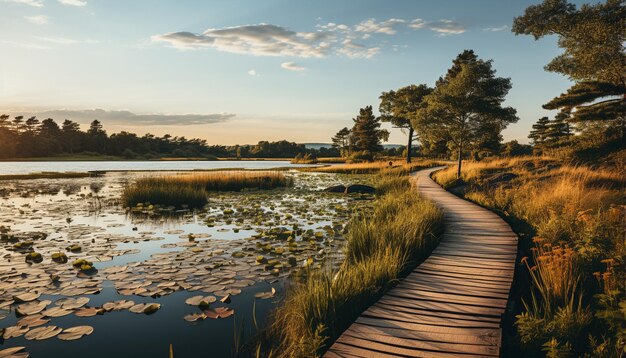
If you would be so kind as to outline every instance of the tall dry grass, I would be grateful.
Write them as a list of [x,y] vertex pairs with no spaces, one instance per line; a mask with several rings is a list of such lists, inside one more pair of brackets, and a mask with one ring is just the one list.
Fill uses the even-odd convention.
[[531,244],[533,253],[526,260],[531,284],[526,292],[525,309],[517,317],[516,324],[521,343],[533,354],[544,352],[560,354],[609,356],[621,351],[626,344],[626,316],[621,312],[626,306],[625,232],[626,206],[626,179],[622,168],[595,168],[562,164],[548,157],[523,157],[519,158],[466,163],[460,181],[454,177],[455,167],[433,174],[434,179],[444,186],[462,192],[467,198],[487,207],[495,209],[513,220],[530,226],[535,234],[535,242]]
[[378,201],[371,217],[356,217],[349,223],[345,251],[346,259],[337,272],[312,272],[304,283],[298,284],[289,290],[286,301],[275,311],[272,332],[277,341],[279,357],[315,357],[321,355],[344,330],[357,318],[360,313],[372,304],[410,268],[427,256],[436,243],[442,227],[442,212],[433,204],[418,196],[408,185],[408,178],[397,176],[387,180],[386,192]]
[[134,206],[140,203],[147,203],[178,206],[186,205],[192,207],[204,206],[209,191],[239,191],[245,189],[268,189],[290,185],[290,181],[282,172],[268,171],[218,171],[203,173],[190,173],[162,176],[140,178],[133,184],[128,186],[123,190],[122,199],[125,206]]
[[310,171],[328,173],[355,174],[372,174],[390,172],[396,172],[405,174],[417,170],[447,163],[446,162],[431,160],[416,160],[412,163],[408,164],[401,160],[396,160],[394,161],[381,161],[358,163],[353,163],[318,167],[306,168],[299,168],[303,171]]

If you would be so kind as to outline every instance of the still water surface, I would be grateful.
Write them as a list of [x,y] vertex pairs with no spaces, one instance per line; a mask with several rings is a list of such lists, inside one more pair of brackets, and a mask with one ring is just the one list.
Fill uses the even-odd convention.
[[229,161],[57,161],[35,162],[0,162],[0,174],[4,175],[13,174],[25,174],[45,172],[77,172],[100,171],[173,171],[227,169],[269,169],[281,167],[285,167],[294,168],[308,165],[292,164],[288,161],[278,161],[274,160],[262,161]]

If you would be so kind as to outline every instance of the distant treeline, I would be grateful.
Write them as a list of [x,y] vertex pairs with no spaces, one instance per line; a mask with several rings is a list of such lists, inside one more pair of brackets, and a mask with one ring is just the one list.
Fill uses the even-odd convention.
[[[192,139],[166,134],[160,137],[152,134],[140,135],[124,131],[108,135],[101,122],[95,119],[86,131],[82,131],[78,123],[66,119],[59,125],[55,120],[48,118],[41,121],[35,117],[16,116],[12,118],[7,115],[0,115],[0,159],[60,156],[112,156],[130,159],[156,159],[164,157],[216,159],[217,157],[234,158],[292,158],[297,156],[320,157],[336,157],[340,154],[338,148],[308,148],[304,145],[284,140],[275,142],[261,141],[254,145],[209,145],[206,140]],[[395,155],[403,149],[391,149],[387,151],[389,155]]]

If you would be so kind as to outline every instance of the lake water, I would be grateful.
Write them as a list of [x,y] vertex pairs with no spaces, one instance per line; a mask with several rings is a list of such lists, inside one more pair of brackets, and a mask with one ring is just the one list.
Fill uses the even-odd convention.
[[288,161],[269,160],[257,161],[248,161],[227,160],[223,161],[68,161],[0,162],[0,175],[19,174],[25,174],[45,172],[77,172],[100,171],[175,171],[229,169],[269,169],[281,167],[295,168],[309,165],[296,164],[292,164]]
[[[0,329],[20,326],[13,297],[27,292],[41,294],[38,301],[50,300],[47,309],[57,306],[60,298],[89,298],[88,307],[99,307],[118,300],[131,300],[135,303],[158,303],[162,308],[152,315],[130,313],[128,309],[116,310],[92,317],[78,317],[73,310],[67,315],[50,318],[46,326],[53,325],[64,329],[85,324],[94,328],[93,333],[76,341],[62,341],[57,336],[44,340],[27,340],[24,335],[0,341],[0,350],[24,345],[31,358],[66,357],[166,357],[172,343],[175,358],[254,356],[253,338],[266,324],[270,312],[284,298],[284,285],[303,272],[308,259],[314,260],[311,267],[336,267],[342,260],[343,230],[353,211],[364,211],[372,202],[363,198],[321,192],[324,187],[370,180],[368,176],[351,176],[287,171],[294,183],[293,187],[263,191],[211,193],[207,207],[197,211],[182,211],[170,216],[150,211],[136,213],[123,207],[119,200],[122,189],[146,172],[111,172],[99,177],[72,179],[44,179],[0,181],[0,225],[9,233],[0,239]],[[253,168],[267,168],[290,165],[281,161],[235,162],[61,162],[44,170],[94,170],[93,164],[109,170],[175,170],[177,165],[188,165],[194,169],[231,168],[233,164]],[[230,303],[214,302],[210,309],[226,308],[234,310],[234,315],[227,318],[187,322],[185,315],[202,313],[200,309],[185,302],[188,298],[199,295],[220,298],[227,294],[232,295]],[[75,259],[86,259],[93,262],[97,272],[87,277],[78,274],[72,263]],[[43,263],[24,262],[28,251],[42,253]],[[294,230],[295,239],[272,235],[270,229]],[[64,251],[70,260],[66,263],[52,262],[51,254]],[[27,162],[1,164],[34,165],[31,171],[38,171],[49,163]],[[274,288],[277,295],[267,299],[255,298],[256,294],[269,292]],[[15,244],[31,241],[32,247],[26,250],[16,248]],[[268,268],[271,259],[281,263],[279,271]],[[80,252],[66,251],[70,245],[80,245]],[[60,277],[56,283],[51,282],[51,273]],[[253,344],[238,350],[234,346]],[[149,290],[142,294],[137,288]]]

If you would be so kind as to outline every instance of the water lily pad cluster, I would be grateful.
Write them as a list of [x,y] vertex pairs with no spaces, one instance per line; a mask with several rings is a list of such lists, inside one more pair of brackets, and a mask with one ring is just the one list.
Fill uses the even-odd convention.
[[[314,269],[337,266],[343,259],[342,249],[345,226],[354,211],[368,211],[372,203],[359,197],[338,196],[322,192],[323,188],[342,182],[341,176],[333,174],[289,173],[294,179],[294,187],[258,192],[217,193],[210,195],[208,205],[201,211],[143,204],[128,210],[119,204],[120,191],[129,178],[118,173],[98,178],[73,180],[71,185],[60,184],[60,180],[42,180],[39,187],[18,182],[0,183],[4,198],[0,198],[0,290],[0,327],[4,339],[26,336],[35,339],[78,339],[92,333],[88,326],[62,328],[54,319],[69,315],[97,319],[97,316],[122,311],[138,314],[152,315],[164,308],[154,300],[179,291],[193,292],[194,296],[187,299],[191,313],[183,318],[191,322],[209,319],[225,319],[236,313],[227,304],[246,288],[262,283],[274,284],[290,276],[302,276]],[[105,282],[113,287],[121,298],[96,306],[90,306],[88,296],[101,292]],[[139,254],[146,245],[159,248],[153,254],[136,261],[122,259]],[[12,312],[20,317],[15,325],[2,326],[2,319]],[[277,294],[274,288],[256,295],[256,299],[271,299]],[[101,183],[96,192],[92,189],[93,180]],[[53,302],[42,297],[62,297]],[[110,264],[114,260],[120,260],[121,264]],[[11,354],[20,355],[21,350]]]

